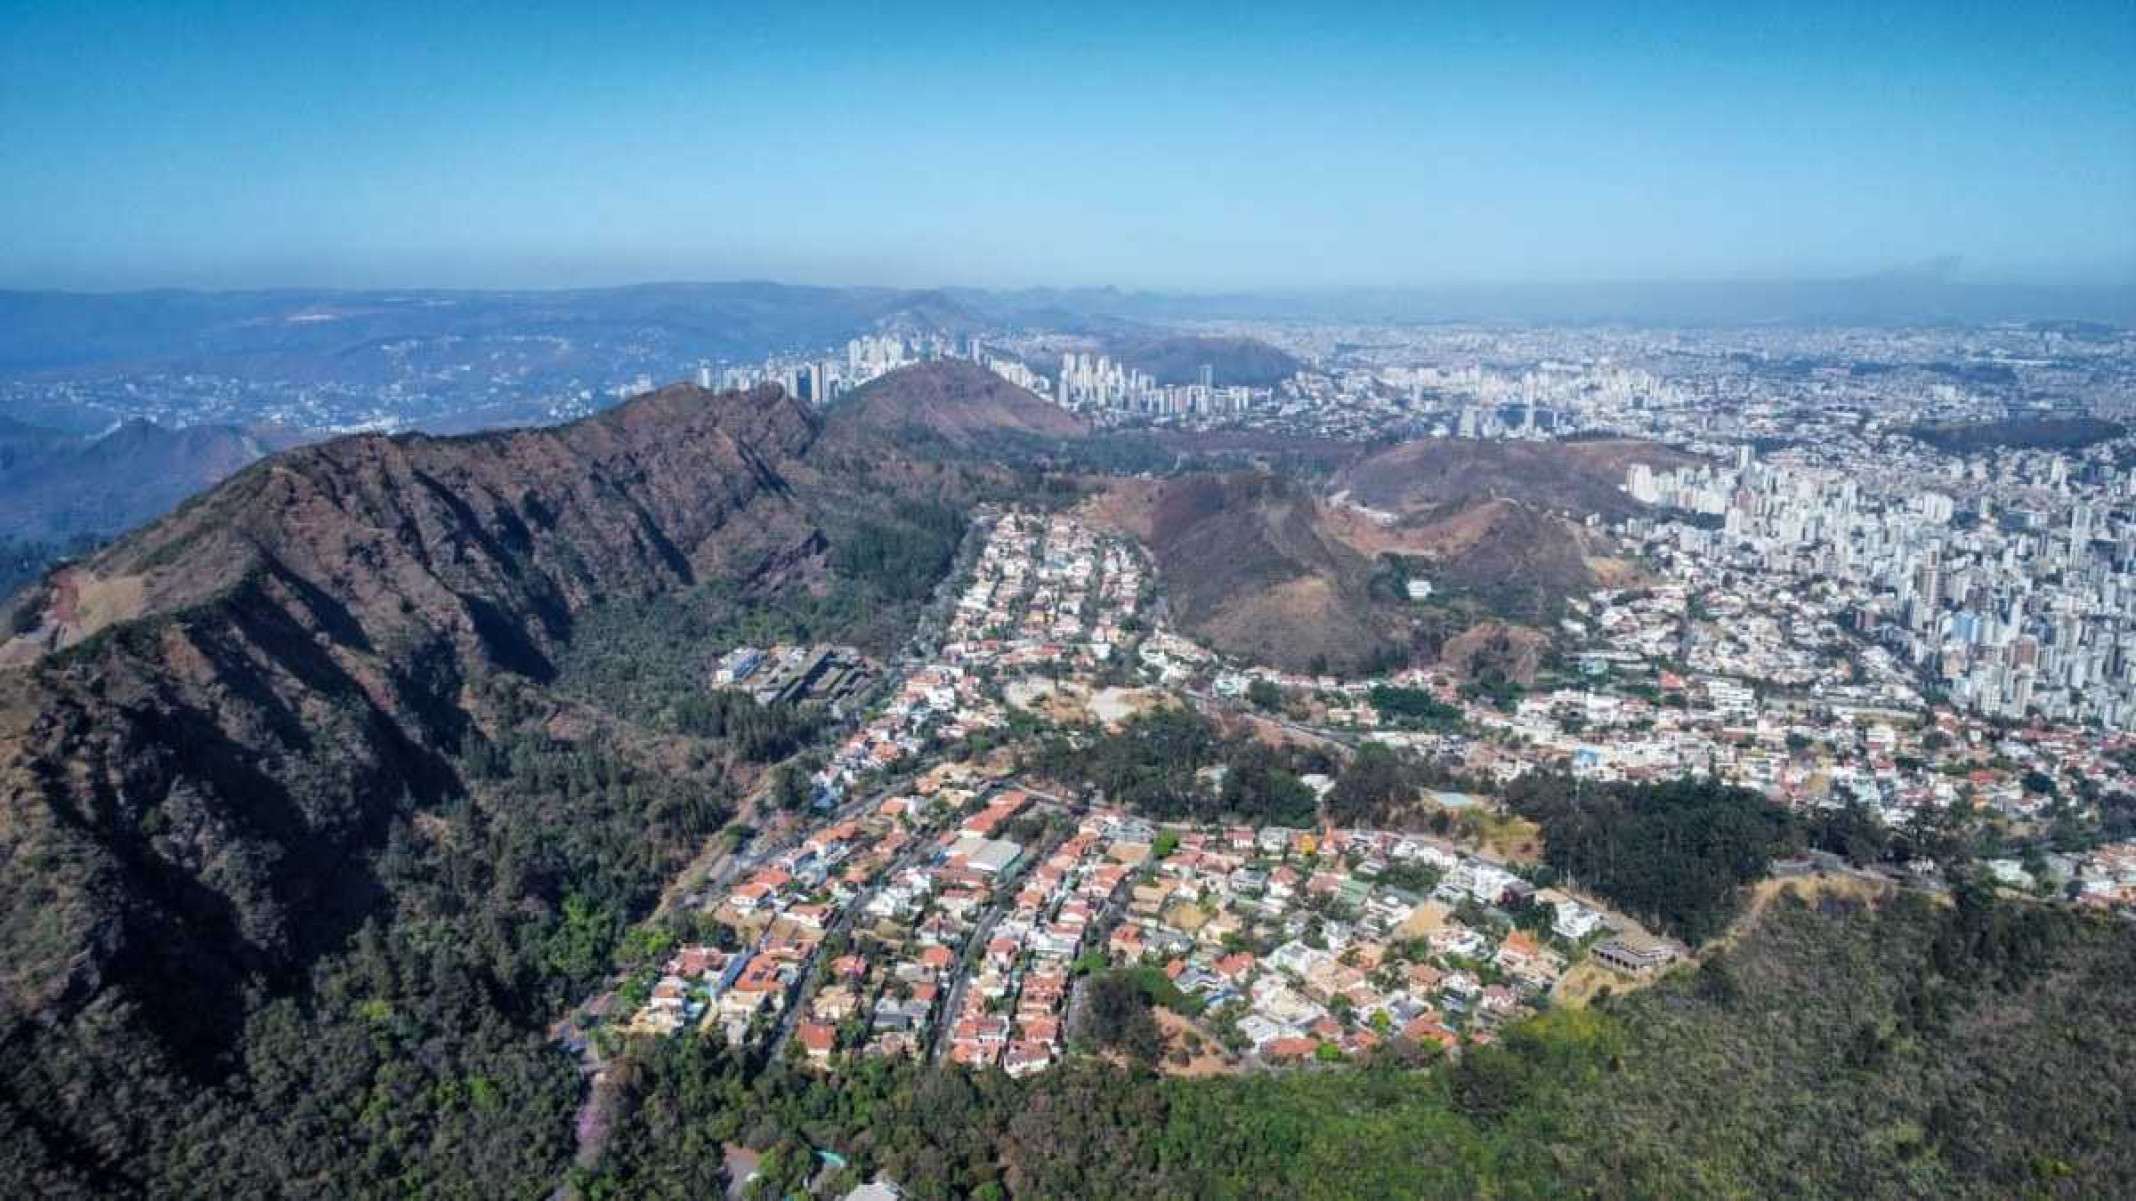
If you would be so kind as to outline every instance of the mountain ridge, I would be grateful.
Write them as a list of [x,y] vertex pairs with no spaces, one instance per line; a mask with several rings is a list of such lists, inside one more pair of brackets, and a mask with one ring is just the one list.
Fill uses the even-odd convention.
[[[882,509],[960,485],[939,466],[901,469],[898,453],[857,434],[823,454],[825,419],[773,387],[718,396],[679,384],[570,425],[449,437],[359,434],[274,455],[26,591],[7,609],[0,703],[0,1043],[9,1053],[0,1100],[0,1142],[33,1159],[47,1195],[169,1192],[203,1185],[147,1187],[121,1168],[182,1171],[174,1148],[227,1138],[227,1124],[263,1121],[251,1097],[293,1079],[335,1089],[327,1061],[306,1060],[263,1078],[256,1059],[290,1007],[329,1006],[315,1034],[364,1057],[364,1020],[341,991],[378,959],[424,961],[415,935],[440,922],[487,955],[452,969],[489,1001],[453,1000],[460,985],[401,984],[385,994],[462,1031],[454,1045],[518,1079],[569,1073],[538,1034],[549,944],[572,932],[568,890],[583,890],[621,920],[697,848],[754,775],[733,744],[699,738],[651,763],[648,735],[542,719],[570,702],[545,690],[577,621],[610,603],[717,587],[739,597],[803,596],[832,585],[842,513],[868,490]],[[224,1187],[267,1191],[250,1159],[225,1165]],[[361,1172],[362,1161],[315,1155],[316,1171]],[[342,1122],[320,1113],[297,1119],[350,1138]],[[855,457],[876,469],[865,484],[844,474]]]

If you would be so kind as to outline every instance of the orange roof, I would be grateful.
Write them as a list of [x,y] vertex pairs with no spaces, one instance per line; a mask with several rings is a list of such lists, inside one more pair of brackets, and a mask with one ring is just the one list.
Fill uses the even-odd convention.
[[1428,1018],[1418,1018],[1402,1028],[1401,1034],[1405,1037],[1415,1043],[1436,1042],[1445,1047],[1451,1048],[1458,1045],[1459,1039],[1448,1027]]

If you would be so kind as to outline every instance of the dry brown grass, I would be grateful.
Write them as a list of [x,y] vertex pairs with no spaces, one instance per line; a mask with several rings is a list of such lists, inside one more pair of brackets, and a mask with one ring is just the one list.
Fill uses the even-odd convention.
[[1162,481],[1109,477],[1098,481],[1096,489],[1077,506],[1075,513],[1078,518],[1091,524],[1130,535],[1146,542],[1151,534],[1157,502],[1162,488]]
[[1187,902],[1181,902],[1173,905],[1166,910],[1163,916],[1167,923],[1186,933],[1191,934],[1198,930],[1210,920],[1210,916],[1198,906]]
[[1777,897],[1790,892],[1808,903],[1829,897],[1867,903],[1888,897],[1897,890],[1894,885],[1878,880],[1853,875],[1820,872],[1807,876],[1769,878],[1753,885],[1743,910],[1725,931],[1700,950],[1701,958],[1737,943],[1763,916]]
[[1397,936],[1404,940],[1412,940],[1425,937],[1445,927],[1451,912],[1449,907],[1438,902],[1426,900],[1420,903],[1396,931]]
[[1495,621],[1484,621],[1473,626],[1449,640],[1440,652],[1440,662],[1461,676],[1473,675],[1473,664],[1481,656],[1496,661],[1509,677],[1524,684],[1533,682],[1549,640],[1548,635],[1532,628]]
[[[1165,1041],[1166,1055],[1160,1062],[1165,1074],[1186,1078],[1193,1078],[1236,1074],[1242,1070],[1239,1064],[1230,1057],[1214,1039],[1188,1019],[1168,1009],[1158,1008],[1153,1011]],[[1173,1049],[1185,1047],[1191,1035],[1200,1039],[1202,1050],[1183,1065],[1172,1063],[1170,1056]]]
[[1616,995],[1642,987],[1659,974],[1645,979],[1630,977],[1617,973],[1590,959],[1573,965],[1554,985],[1551,994],[1553,1004],[1575,1008],[1584,1007],[1592,1002],[1602,989],[1607,988]]

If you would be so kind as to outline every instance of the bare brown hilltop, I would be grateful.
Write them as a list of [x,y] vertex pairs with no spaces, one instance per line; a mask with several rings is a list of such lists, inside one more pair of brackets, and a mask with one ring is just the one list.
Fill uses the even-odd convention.
[[1336,536],[1321,502],[1303,485],[1275,474],[1241,473],[1225,476],[1188,476],[1160,485],[1144,529],[1174,613],[1185,628],[1227,653],[1295,669],[1357,670],[1374,659],[1406,654],[1406,643],[1371,594],[1372,559]]
[[[1100,509],[1150,544],[1175,613],[1185,629],[1220,651],[1289,670],[1351,673],[1410,662],[1470,663],[1474,643],[1511,640],[1521,652],[1491,665],[1523,674],[1533,671],[1533,649],[1570,595],[1633,577],[1634,567],[1610,557],[1606,538],[1585,525],[1587,515],[1621,516],[1640,507],[1619,486],[1631,462],[1670,464],[1690,457],[1644,441],[1526,444],[1434,439],[1381,449],[1338,469],[1325,494],[1281,474],[1191,475],[1154,483],[1117,482]],[[1420,606],[1408,593],[1412,579],[1431,585],[1432,602]],[[1449,648],[1454,639],[1480,625],[1488,628]]]
[[[809,536],[779,470],[805,453],[820,431],[814,416],[774,389],[723,398],[678,385],[568,426],[455,437],[358,435],[267,459],[18,599],[9,621],[16,636],[0,653],[15,661],[78,642],[116,623],[189,611],[264,588],[303,601],[324,598],[374,646],[441,634],[497,662],[533,663],[566,629],[572,608],[617,590],[643,590],[689,580],[708,571],[756,573],[805,551]],[[750,529],[722,537],[733,516],[753,509]]]
[[1638,507],[1622,489],[1628,469],[1636,462],[1660,469],[1698,462],[1693,456],[1653,442],[1624,440],[1530,442],[1436,438],[1401,443],[1363,458],[1338,473],[1332,488],[1371,508],[1406,516],[1453,503],[1500,497],[1582,518],[1591,513],[1610,518],[1625,515]]
[[891,438],[907,444],[934,444],[967,451],[1008,440],[1056,442],[1084,438],[1090,431],[1084,421],[1050,401],[1007,381],[987,368],[965,360],[940,360],[908,367],[865,385],[841,405],[834,419],[834,435],[840,438]]

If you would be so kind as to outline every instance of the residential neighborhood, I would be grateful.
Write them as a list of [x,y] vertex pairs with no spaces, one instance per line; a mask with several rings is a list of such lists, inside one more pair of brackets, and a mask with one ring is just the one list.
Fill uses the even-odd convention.
[[[2033,774],[2125,779],[2130,766],[2114,740],[1995,726],[1946,709],[1919,721],[1919,695],[1889,657],[1835,657],[1843,633],[1811,612],[1754,603],[1739,591],[1668,583],[1576,597],[1566,621],[1575,682],[1506,699],[1474,695],[1446,670],[1410,669],[1363,681],[1285,673],[1226,660],[1165,627],[1139,547],[1072,514],[982,513],[968,570],[951,588],[935,654],[906,665],[811,777],[809,819],[776,851],[734,859],[732,878],[701,901],[722,939],[681,946],[645,980],[621,1030],[645,1037],[716,1034],[734,1045],[771,1046],[825,1072],[867,1057],[913,1057],[1030,1076],[1076,1053],[1079,990],[1096,972],[1131,971],[1152,983],[1180,1047],[1237,1071],[1363,1054],[1393,1038],[1450,1049],[1490,1042],[1503,1024],[1546,1007],[1574,966],[1636,983],[1682,957],[1686,949],[1523,861],[1429,831],[1162,823],[1019,774],[1014,757],[971,753],[1036,722],[1117,725],[1153,705],[1187,703],[1216,714],[1253,715],[1249,695],[1281,699],[1274,716],[1298,735],[1398,746],[1496,786],[1552,764],[1595,782],[1710,776],[1754,788],[1793,808],[1860,803],[1890,824],[1967,797],[2017,816],[2037,815],[2049,799],[2026,783]],[[868,665],[841,647],[739,647],[718,658],[710,686],[844,696]],[[2082,856],[1995,860],[1988,867],[2004,885],[2106,906],[2136,902],[2136,846],[2117,843]],[[1448,789],[1422,798],[1442,813],[1484,812],[1490,798]],[[1418,723],[1388,697],[1426,697],[1435,720]]]

